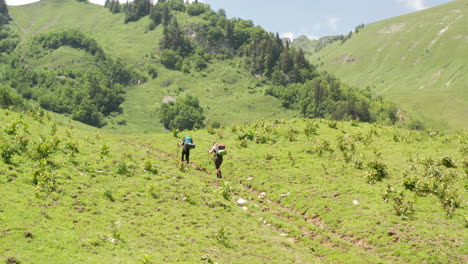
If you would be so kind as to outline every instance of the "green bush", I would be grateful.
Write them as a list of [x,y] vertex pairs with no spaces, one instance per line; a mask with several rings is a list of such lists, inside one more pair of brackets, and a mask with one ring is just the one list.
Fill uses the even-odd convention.
[[388,176],[387,167],[386,165],[379,161],[373,161],[367,164],[370,170],[367,173],[367,181],[369,184],[373,184],[379,181],[381,181]]
[[205,116],[203,114],[203,109],[204,108],[200,107],[198,98],[190,95],[180,98],[175,102],[164,103],[161,107],[160,112],[160,121],[166,129],[170,130],[177,129],[181,130],[186,129],[202,128],[204,125]]

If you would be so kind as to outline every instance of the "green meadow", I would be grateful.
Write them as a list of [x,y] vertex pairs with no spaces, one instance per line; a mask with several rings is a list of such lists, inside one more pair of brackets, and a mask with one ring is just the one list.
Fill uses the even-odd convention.
[[[141,79],[127,85],[116,82],[108,86],[124,90],[121,112],[111,112],[105,119],[107,126],[97,128],[72,120],[72,114],[59,114],[39,109],[40,102],[25,99],[23,108],[10,104],[16,95],[13,90],[25,87],[2,85],[0,103],[11,107],[0,110],[0,262],[9,263],[374,263],[467,263],[468,219],[468,134],[466,130],[466,69],[463,55],[466,51],[464,26],[466,5],[459,0],[428,10],[367,25],[344,43],[335,42],[322,48],[319,53],[307,53],[320,70],[330,71],[352,85],[366,86],[397,104],[402,119],[423,121],[426,129],[410,130],[374,123],[299,118],[299,111],[285,109],[281,100],[265,94],[271,86],[265,76],[253,75],[245,66],[245,58],[218,59],[214,56],[203,70],[186,72],[168,69],[160,62],[159,44],[163,34],[162,26],[148,32],[149,17],[124,25],[124,14],[112,14],[102,6],[70,0],[44,0],[33,4],[9,8],[13,25],[21,41],[11,57],[0,57],[2,66],[20,61],[26,76],[31,68],[40,73],[46,72],[43,86],[69,81],[66,92],[73,95],[73,78],[101,65],[118,68],[113,62],[121,60]],[[206,118],[204,129],[166,131],[160,121],[160,105],[186,95],[197,96]],[[77,29],[93,40],[78,48],[65,45],[48,49],[32,45],[39,34],[53,32],[59,29]],[[223,178],[217,178],[212,154],[208,153],[214,142],[226,145],[227,154],[221,167]],[[182,149],[177,142],[189,135],[197,146],[191,152],[189,165],[180,161]],[[204,19],[175,11],[179,24],[187,27],[209,23]],[[98,59],[89,50],[93,44],[105,54]],[[312,48],[321,43],[303,41],[302,46]],[[423,31],[434,31],[433,39]],[[14,72],[0,68],[2,74]]]
[[[466,261],[466,233],[467,137],[466,133],[448,134],[436,131],[419,132],[362,123],[294,119],[290,120],[260,121],[250,125],[235,125],[224,128],[154,134],[118,135],[82,125],[42,111],[15,112],[2,110],[0,114],[1,124],[1,153],[0,254],[6,263],[176,263],[430,263],[462,263]],[[216,179],[212,156],[206,152],[214,141],[226,144],[228,153],[222,165],[223,179]],[[191,151],[191,164],[187,165],[179,161],[181,150],[176,143],[185,135],[192,136],[197,147]]]
[[466,56],[468,52],[466,25],[468,23],[466,1],[456,0],[449,3],[414,13],[392,18],[367,25],[345,42],[336,41],[308,57],[319,69],[331,72],[347,83],[363,88],[363,84],[384,97],[398,104],[402,114],[402,118],[411,119],[419,119],[430,128],[458,130],[467,128],[468,120],[468,101]]

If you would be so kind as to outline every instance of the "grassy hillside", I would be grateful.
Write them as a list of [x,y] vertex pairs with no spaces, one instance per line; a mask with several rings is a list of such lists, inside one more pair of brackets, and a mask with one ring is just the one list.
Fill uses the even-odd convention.
[[[448,135],[436,132],[411,132],[388,127],[346,122],[338,123],[321,120],[262,121],[250,126],[242,125],[216,130],[187,131],[179,134],[115,135],[39,111],[22,113],[0,110],[1,161],[0,194],[0,256],[6,263],[61,263],[65,262],[90,263],[327,263],[462,263],[468,261],[464,244],[467,239],[466,200],[468,138],[466,134]],[[216,140],[227,145],[228,154],[222,166],[224,179],[216,179],[211,156],[204,151]],[[184,135],[190,135],[197,146],[192,152],[192,165],[185,166],[178,162],[180,150],[176,142]],[[380,182],[377,175],[384,175]]]
[[468,8],[466,1],[456,0],[453,2],[411,14],[393,18],[367,25],[357,34],[343,44],[339,41],[327,46],[318,53],[309,57],[314,64],[319,65],[321,70],[326,70],[336,75],[347,83],[361,87],[370,87],[376,92],[399,104],[403,115],[412,115],[421,120],[429,127],[449,129],[467,128],[468,122],[468,96],[467,83],[468,69],[465,58],[468,53],[468,39],[466,28],[468,21]]
[[[106,9],[99,5],[80,3],[73,0],[60,1],[50,0],[45,0],[33,4],[15,7],[10,7],[10,13],[19,29],[21,38],[26,41],[35,35],[61,28],[76,28],[97,41],[106,53],[123,60],[143,72],[151,65],[155,67],[159,77],[153,79],[148,76],[148,81],[142,84],[126,88],[126,101],[122,104],[123,114],[117,117],[110,118],[109,124],[106,128],[124,133],[147,132],[158,132],[165,131],[158,119],[158,108],[165,99],[174,98],[188,93],[199,97],[201,105],[205,110],[206,117],[208,122],[216,121],[222,124],[230,124],[256,121],[259,117],[267,119],[276,118],[289,118],[294,116],[294,112],[283,109],[279,100],[271,96],[264,95],[263,90],[258,88],[256,84],[259,81],[240,65],[240,61],[234,60],[230,62],[220,61],[210,65],[206,71],[189,74],[166,69],[155,56],[159,51],[159,41],[162,35],[162,26],[158,27],[153,31],[145,32],[146,26],[149,22],[148,16],[137,22],[123,24],[124,14],[112,14]],[[47,55],[39,61],[30,61],[35,65],[40,65],[45,68],[66,67],[71,64],[72,58],[82,60],[82,66],[86,60],[86,55],[81,56],[71,49],[61,49]],[[203,24],[208,22],[196,17],[190,17],[184,13],[178,13],[177,17],[180,25],[199,23]]]

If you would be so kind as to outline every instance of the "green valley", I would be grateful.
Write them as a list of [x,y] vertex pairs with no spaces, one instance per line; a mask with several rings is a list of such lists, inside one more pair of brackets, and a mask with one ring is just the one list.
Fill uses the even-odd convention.
[[468,124],[468,96],[467,81],[468,71],[465,58],[468,53],[468,48],[466,26],[468,22],[466,1],[456,0],[449,3],[414,13],[381,21],[367,25],[349,39],[344,42],[337,40],[309,57],[314,64],[321,65],[319,69],[329,71],[348,83],[354,85],[360,85],[364,84],[385,98],[398,103],[402,118],[409,119],[414,118],[419,119],[429,127],[441,129],[466,129]]
[[[465,63],[462,56],[445,56],[441,50],[450,49],[457,54],[465,54],[464,5],[457,1],[432,9],[360,27],[358,33],[347,37],[337,36],[309,42],[304,37],[293,45],[247,20],[226,17],[225,10],[212,11],[210,6],[200,2],[138,0],[117,5],[118,1],[107,1],[105,7],[76,0],[45,0],[22,6],[7,6],[0,0],[0,263],[403,263],[467,263],[468,219],[468,133],[466,123]],[[433,43],[423,37],[420,20],[426,14],[438,22],[444,14],[445,21],[430,28],[439,33]],[[208,152],[215,142],[226,145],[221,177],[217,177],[213,154]],[[181,138],[189,136],[193,141],[189,163],[181,161]],[[411,28],[422,34],[417,41],[409,37]],[[394,41],[402,45],[413,43],[403,54]],[[378,58],[369,55],[369,48],[380,50]],[[450,102],[453,112],[437,110]],[[408,61],[417,61],[411,66],[400,66]],[[384,72],[396,75],[390,79]]]

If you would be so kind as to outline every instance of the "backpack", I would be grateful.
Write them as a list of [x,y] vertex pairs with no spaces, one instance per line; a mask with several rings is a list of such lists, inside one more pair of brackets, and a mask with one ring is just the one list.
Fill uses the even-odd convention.
[[226,146],[224,145],[218,145],[216,150],[216,154],[220,156],[223,156],[227,154],[227,151],[225,150]]
[[192,139],[189,137],[185,137],[183,142],[183,146],[184,144],[187,148],[192,149],[196,147],[195,143],[194,145]]

